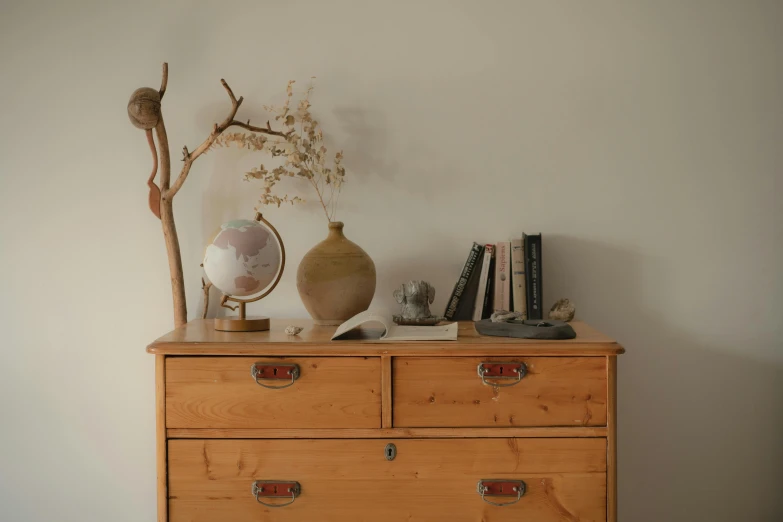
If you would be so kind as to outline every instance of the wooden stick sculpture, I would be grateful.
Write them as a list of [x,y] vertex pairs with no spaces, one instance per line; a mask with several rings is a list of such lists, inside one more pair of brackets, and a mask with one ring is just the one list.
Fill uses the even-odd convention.
[[[238,100],[226,81],[220,80],[230,99],[232,106],[228,116],[220,123],[215,123],[212,132],[194,151],[189,151],[187,146],[183,147],[183,167],[175,181],[171,185],[171,166],[168,140],[161,110],[161,101],[166,91],[168,76],[168,64],[164,62],[160,90],[146,87],[135,90],[128,103],[128,115],[133,125],[146,131],[146,135],[153,157],[153,170],[147,182],[149,189],[149,207],[153,214],[161,220],[168,258],[172,289],[175,327],[187,323],[187,313],[181,255],[173,211],[173,199],[186,180],[194,161],[210,148],[220,134],[230,127],[236,126],[252,132],[285,137],[285,133],[272,130],[268,121],[266,128],[252,126],[249,120],[245,123],[234,119],[243,100],[241,96]],[[160,186],[154,182],[160,166]],[[153,128],[158,140],[158,151],[154,145]]]

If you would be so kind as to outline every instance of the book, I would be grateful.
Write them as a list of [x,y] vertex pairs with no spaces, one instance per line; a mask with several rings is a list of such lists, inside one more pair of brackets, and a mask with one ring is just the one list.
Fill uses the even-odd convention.
[[472,321],[479,321],[483,318],[485,306],[489,288],[490,277],[490,269],[492,262],[494,246],[490,244],[484,246],[484,251],[476,296],[474,303]]
[[333,341],[342,339],[351,338],[351,332],[358,333],[357,328],[372,323],[380,323],[383,329],[379,337],[375,336],[373,332],[363,330],[358,337],[363,340],[374,340],[394,342],[399,341],[456,341],[458,336],[458,326],[456,322],[447,325],[427,326],[416,326],[398,325],[392,320],[392,315],[386,312],[377,310],[373,311],[368,310],[360,313],[347,320],[338,327],[331,339]]
[[490,317],[493,312],[494,297],[495,279],[494,275],[495,269],[496,247],[493,246],[488,275],[487,290],[484,300],[482,319]]
[[512,289],[513,311],[522,314],[521,319],[527,319],[527,297],[525,275],[525,259],[524,242],[522,238],[518,238],[511,241],[511,253]]
[[[456,283],[446,306],[444,317],[448,320],[454,319],[460,305],[461,301],[472,275],[477,271],[477,267],[484,247],[474,242],[459,278]],[[475,302],[469,299],[470,307]],[[469,312],[468,320],[473,313]],[[476,281],[476,289],[478,281]],[[464,313],[462,309],[460,313]]]
[[510,307],[510,242],[499,242],[496,244],[495,279],[495,283],[493,307],[493,311],[503,310],[508,311]]
[[528,318],[532,320],[539,320],[543,319],[542,303],[543,292],[542,283],[542,271],[541,267],[542,255],[542,234],[524,235],[525,251],[525,269],[527,293],[527,306]]
[[455,313],[450,319],[456,321],[468,321],[472,320],[475,302],[478,291],[481,273],[483,266],[484,248],[481,244],[481,251],[475,266],[464,289]]

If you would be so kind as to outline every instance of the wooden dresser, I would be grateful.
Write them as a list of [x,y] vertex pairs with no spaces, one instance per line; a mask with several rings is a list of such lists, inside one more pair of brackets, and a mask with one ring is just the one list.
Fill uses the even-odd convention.
[[[616,521],[616,356],[624,352],[620,345],[582,323],[572,323],[579,336],[570,341],[534,341],[479,336],[471,323],[461,324],[458,342],[378,342],[366,331],[363,339],[329,342],[334,327],[321,327],[304,320],[273,321],[271,331],[250,333],[215,332],[211,320],[196,320],[160,338],[147,348],[156,358],[158,473],[158,521],[163,522],[397,522]],[[299,336],[288,336],[282,331],[288,323],[305,327]]]

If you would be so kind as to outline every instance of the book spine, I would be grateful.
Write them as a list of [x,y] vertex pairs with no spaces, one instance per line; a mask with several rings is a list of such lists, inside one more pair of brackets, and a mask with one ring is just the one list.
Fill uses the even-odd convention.
[[475,321],[480,321],[483,317],[485,301],[488,290],[489,278],[489,273],[493,252],[493,245],[485,245],[485,247],[480,275],[478,290],[474,304],[472,320]]
[[456,312],[466,285],[475,268],[483,247],[477,243],[474,242],[460,276],[453,290],[444,313],[446,319],[451,320]]
[[541,260],[542,256],[541,241],[541,234],[526,236],[525,244],[526,264],[527,289],[528,295],[527,299],[528,315],[529,319],[534,320],[539,320],[543,319],[542,306],[542,301]]
[[525,260],[524,243],[522,237],[511,241],[511,259],[512,281],[512,295],[514,312],[522,313],[521,319],[527,319],[527,297],[525,275]]
[[464,289],[455,313],[451,319],[455,321],[468,321],[472,320],[474,306],[478,289],[484,251],[484,247],[482,244],[473,272],[469,277]]
[[495,271],[495,290],[493,308],[495,311],[502,310],[508,311],[510,307],[510,242],[498,242],[497,245]]
[[494,276],[496,260],[496,247],[491,244],[492,248],[492,252],[490,261],[487,286],[487,290],[484,298],[482,319],[490,317],[493,311],[492,309],[494,302],[494,296],[495,278]]

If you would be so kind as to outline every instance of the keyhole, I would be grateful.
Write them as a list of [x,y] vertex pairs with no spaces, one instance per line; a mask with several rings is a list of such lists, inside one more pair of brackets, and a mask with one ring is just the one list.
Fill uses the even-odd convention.
[[392,443],[390,443],[386,445],[385,450],[385,456],[386,460],[391,461],[395,459],[397,452],[396,446]]
[[278,372],[278,369],[277,368],[273,368],[273,374],[276,376]]

